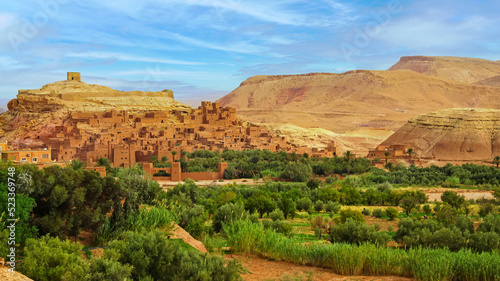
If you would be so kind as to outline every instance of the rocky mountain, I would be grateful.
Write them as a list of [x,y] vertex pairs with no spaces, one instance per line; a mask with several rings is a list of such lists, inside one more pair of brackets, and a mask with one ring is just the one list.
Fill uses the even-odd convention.
[[490,109],[476,109],[467,108],[463,109],[445,109],[426,114],[421,115],[408,121],[405,125],[383,142],[382,145],[407,145],[414,148],[419,156],[424,157],[433,157],[437,160],[451,161],[458,160],[490,160],[495,156],[500,155],[500,110]]
[[336,140],[345,140],[362,153],[384,140],[379,136],[387,135],[400,128],[409,119],[431,111],[447,108],[500,108],[500,88],[478,85],[470,83],[498,76],[500,72],[500,63],[486,60],[444,57],[404,57],[388,71],[378,71],[358,70],[339,74],[327,73],[315,73],[299,75],[257,76],[249,78],[229,94],[218,100],[224,106],[237,107],[237,113],[247,120],[257,123],[293,125],[307,129],[322,128],[337,134]]
[[500,61],[492,61],[483,59],[455,57],[441,57],[419,56],[408,56],[400,58],[400,61],[390,68],[389,71],[398,70],[411,70],[423,74],[466,83],[474,83],[496,76],[500,75]]

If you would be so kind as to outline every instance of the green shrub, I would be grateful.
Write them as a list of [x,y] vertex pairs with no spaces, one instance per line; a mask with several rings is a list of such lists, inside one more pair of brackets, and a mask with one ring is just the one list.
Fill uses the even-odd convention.
[[480,209],[478,213],[481,217],[485,217],[489,214],[495,214],[497,209],[497,206],[490,202],[486,202],[479,205]]
[[304,182],[308,180],[312,175],[312,167],[307,164],[306,164],[299,162],[289,162],[285,167],[281,175],[281,178],[285,179],[289,179],[295,182]]
[[390,239],[387,233],[383,232],[379,232],[375,226],[371,226],[366,223],[361,223],[357,221],[352,218],[347,218],[346,222],[342,224],[336,225],[330,225],[330,228],[326,231],[328,232],[329,240],[333,243],[345,243],[356,244],[360,245],[365,242],[368,242],[377,245],[385,245]]
[[125,232],[119,240],[111,241],[105,251],[105,255],[111,252],[120,263],[133,267],[132,276],[133,280],[242,280],[239,274],[242,270],[241,264],[234,259],[230,260],[227,264],[222,257],[214,255],[208,255],[184,247],[177,241],[166,238],[164,233],[158,231],[145,233]]
[[316,178],[312,178],[307,181],[307,187],[309,187],[311,189],[315,189],[319,187],[322,181],[320,179]]
[[273,224],[273,221],[269,219],[266,219],[262,220],[262,223],[265,228],[272,228]]
[[133,267],[130,265],[125,265],[121,263],[117,260],[117,253],[113,253],[109,250],[103,257],[99,258],[92,258],[90,261],[90,268],[88,272],[85,277],[85,281],[101,280],[120,281],[127,280],[131,280],[128,278],[132,275]]
[[356,221],[361,222],[365,222],[365,220],[361,212],[356,211],[352,209],[348,208],[349,209],[341,210],[340,212],[340,216],[341,217],[337,218],[337,223],[341,224],[344,223],[350,218]]
[[213,220],[213,227],[216,232],[222,231],[222,225],[223,223],[227,224],[231,224],[238,220],[244,220],[248,217],[248,213],[245,209],[243,204],[235,203],[228,203],[218,208],[218,209],[214,215]]
[[370,210],[365,208],[364,210],[363,208],[362,214],[366,216],[370,216],[371,212],[370,214]]
[[372,215],[373,213],[373,216],[377,218],[381,218],[385,216],[386,214],[386,213],[383,209],[379,208],[375,209],[374,208]]
[[192,208],[186,208],[179,216],[179,225],[195,238],[200,238],[206,233],[207,229],[205,224],[208,220],[208,215],[205,211],[204,206],[195,204]]
[[296,204],[296,209],[299,211],[309,211],[312,207],[312,201],[308,197],[304,197],[299,199],[295,202]]
[[224,171],[223,175],[224,179],[236,179],[237,177],[237,172],[234,166],[233,165],[229,165]]
[[272,221],[283,220],[285,219],[284,214],[280,209],[277,209],[269,214],[269,218],[273,219],[272,220]]
[[335,213],[339,213],[341,209],[341,204],[339,202],[335,202],[329,201],[328,202],[325,207],[325,211],[329,213],[331,212]]
[[339,180],[338,179],[337,177],[329,176],[325,179],[325,181],[326,183],[331,184]]
[[323,201],[319,200],[317,201],[316,201],[314,205],[314,209],[316,212],[320,212],[324,210],[324,205]]
[[291,236],[293,229],[293,225],[285,221],[278,220],[273,222],[273,229],[278,233],[280,233],[288,237]]
[[72,242],[68,240],[62,241],[57,238],[53,238],[48,236],[45,236],[38,239],[27,239],[26,244],[24,262],[18,266],[19,271],[28,277],[35,280],[46,281],[69,280],[82,280],[89,268],[88,264],[82,257],[80,251],[83,247],[81,244]]
[[425,204],[423,207],[423,212],[428,215],[429,214],[433,211],[432,210],[430,206],[431,205]]
[[390,220],[394,220],[394,219],[399,217],[399,213],[398,212],[395,208],[389,207],[385,210],[387,216],[388,216]]

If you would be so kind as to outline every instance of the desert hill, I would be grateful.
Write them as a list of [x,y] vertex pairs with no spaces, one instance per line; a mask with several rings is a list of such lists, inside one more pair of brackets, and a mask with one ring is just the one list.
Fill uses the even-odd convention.
[[[383,141],[382,135],[386,136],[398,129],[409,119],[431,111],[447,108],[500,108],[500,88],[491,87],[456,81],[456,77],[442,77],[424,74],[408,69],[394,69],[405,67],[402,62],[406,62],[406,68],[410,66],[410,59],[403,59],[389,71],[378,71],[358,70],[339,74],[327,73],[315,73],[299,75],[257,76],[248,79],[232,92],[217,101],[223,105],[237,108],[237,112],[246,120],[257,123],[298,126],[310,130],[319,127],[333,132],[337,135],[331,138],[339,142],[346,141],[346,147],[356,147],[359,152],[363,153]],[[475,66],[464,72],[473,76],[467,76],[470,82],[496,76],[500,74],[500,63],[491,61],[460,58],[434,58],[434,61],[446,62],[457,67],[473,60]],[[314,133],[314,131],[304,136],[309,139]],[[474,68],[478,74],[472,74]],[[415,57],[411,60],[415,63]]]
[[236,107],[238,113],[253,121],[261,121],[265,118],[268,123],[290,123],[307,128],[316,126],[342,133],[362,127],[397,129],[410,118],[422,113],[444,108],[469,107],[500,107],[500,89],[462,83],[405,70],[389,71],[374,71],[358,70],[340,74],[318,73],[301,75],[259,76],[250,78],[229,94],[218,100],[224,106]]
[[108,109],[139,110],[145,110],[168,108],[191,108],[175,100],[171,90],[165,90],[158,92],[147,92],[135,91],[127,92],[115,90],[105,86],[95,85],[77,81],[60,81],[45,85],[41,89],[31,90],[19,90],[17,99],[11,100],[8,104],[9,111],[15,109],[19,112],[34,112],[53,111],[62,108],[75,111],[100,111]]
[[402,57],[399,62],[392,66],[389,70],[411,70],[419,73],[466,83],[474,83],[496,76],[500,75],[500,62],[473,58],[451,57],[410,56]]
[[410,120],[400,129],[381,144],[384,145],[407,145],[414,148],[419,156],[424,157],[435,157],[436,160],[452,161],[457,160],[490,160],[495,156],[500,154],[500,110],[490,109],[476,109],[466,108],[464,109],[445,109],[422,115]]
[[105,86],[93,85],[78,81],[60,81],[48,84],[39,89],[31,90],[19,90],[17,97],[8,103],[8,110],[0,115],[0,136],[5,140],[19,139],[26,135],[33,136],[40,133],[46,134],[58,125],[62,125],[65,119],[67,119],[70,112],[100,112],[108,110],[125,110],[129,112],[143,112],[153,110],[188,109],[192,108],[176,101],[171,90],[166,90],[158,92],[148,92],[134,91],[130,92],[118,91]]

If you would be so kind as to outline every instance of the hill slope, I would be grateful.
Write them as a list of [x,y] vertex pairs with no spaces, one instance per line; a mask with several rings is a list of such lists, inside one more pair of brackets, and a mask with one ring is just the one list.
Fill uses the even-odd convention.
[[499,76],[495,76],[484,80],[479,81],[473,84],[480,85],[494,87],[500,87],[500,74]]
[[359,70],[339,74],[319,73],[300,75],[266,76],[258,76],[250,78],[229,94],[217,101],[223,105],[237,108],[239,114],[254,122],[265,121],[269,123],[289,123],[307,128],[319,127],[341,133],[362,127],[381,128],[392,130],[398,129],[408,119],[429,111],[445,108],[468,107],[500,107],[500,89],[464,83],[421,74],[408,70],[386,71],[371,71]]

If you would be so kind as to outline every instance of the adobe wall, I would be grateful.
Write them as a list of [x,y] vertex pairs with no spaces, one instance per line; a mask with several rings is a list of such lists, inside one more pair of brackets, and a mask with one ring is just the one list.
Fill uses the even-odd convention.
[[182,180],[186,179],[199,180],[214,180],[221,179],[218,172],[192,172],[190,173],[183,173],[181,174]]
[[106,175],[106,168],[104,167],[88,167],[84,169],[91,171],[95,171],[99,173],[101,177],[105,177]]
[[[226,162],[218,162],[218,172],[182,172],[180,162],[172,162],[172,168],[154,168],[152,163],[143,163],[142,165],[144,173],[152,176],[154,180],[171,181],[181,181],[185,179],[202,180],[212,180],[223,179],[224,172],[228,165]],[[163,170],[172,175],[170,177],[154,177],[153,175],[157,173],[162,170]]]

